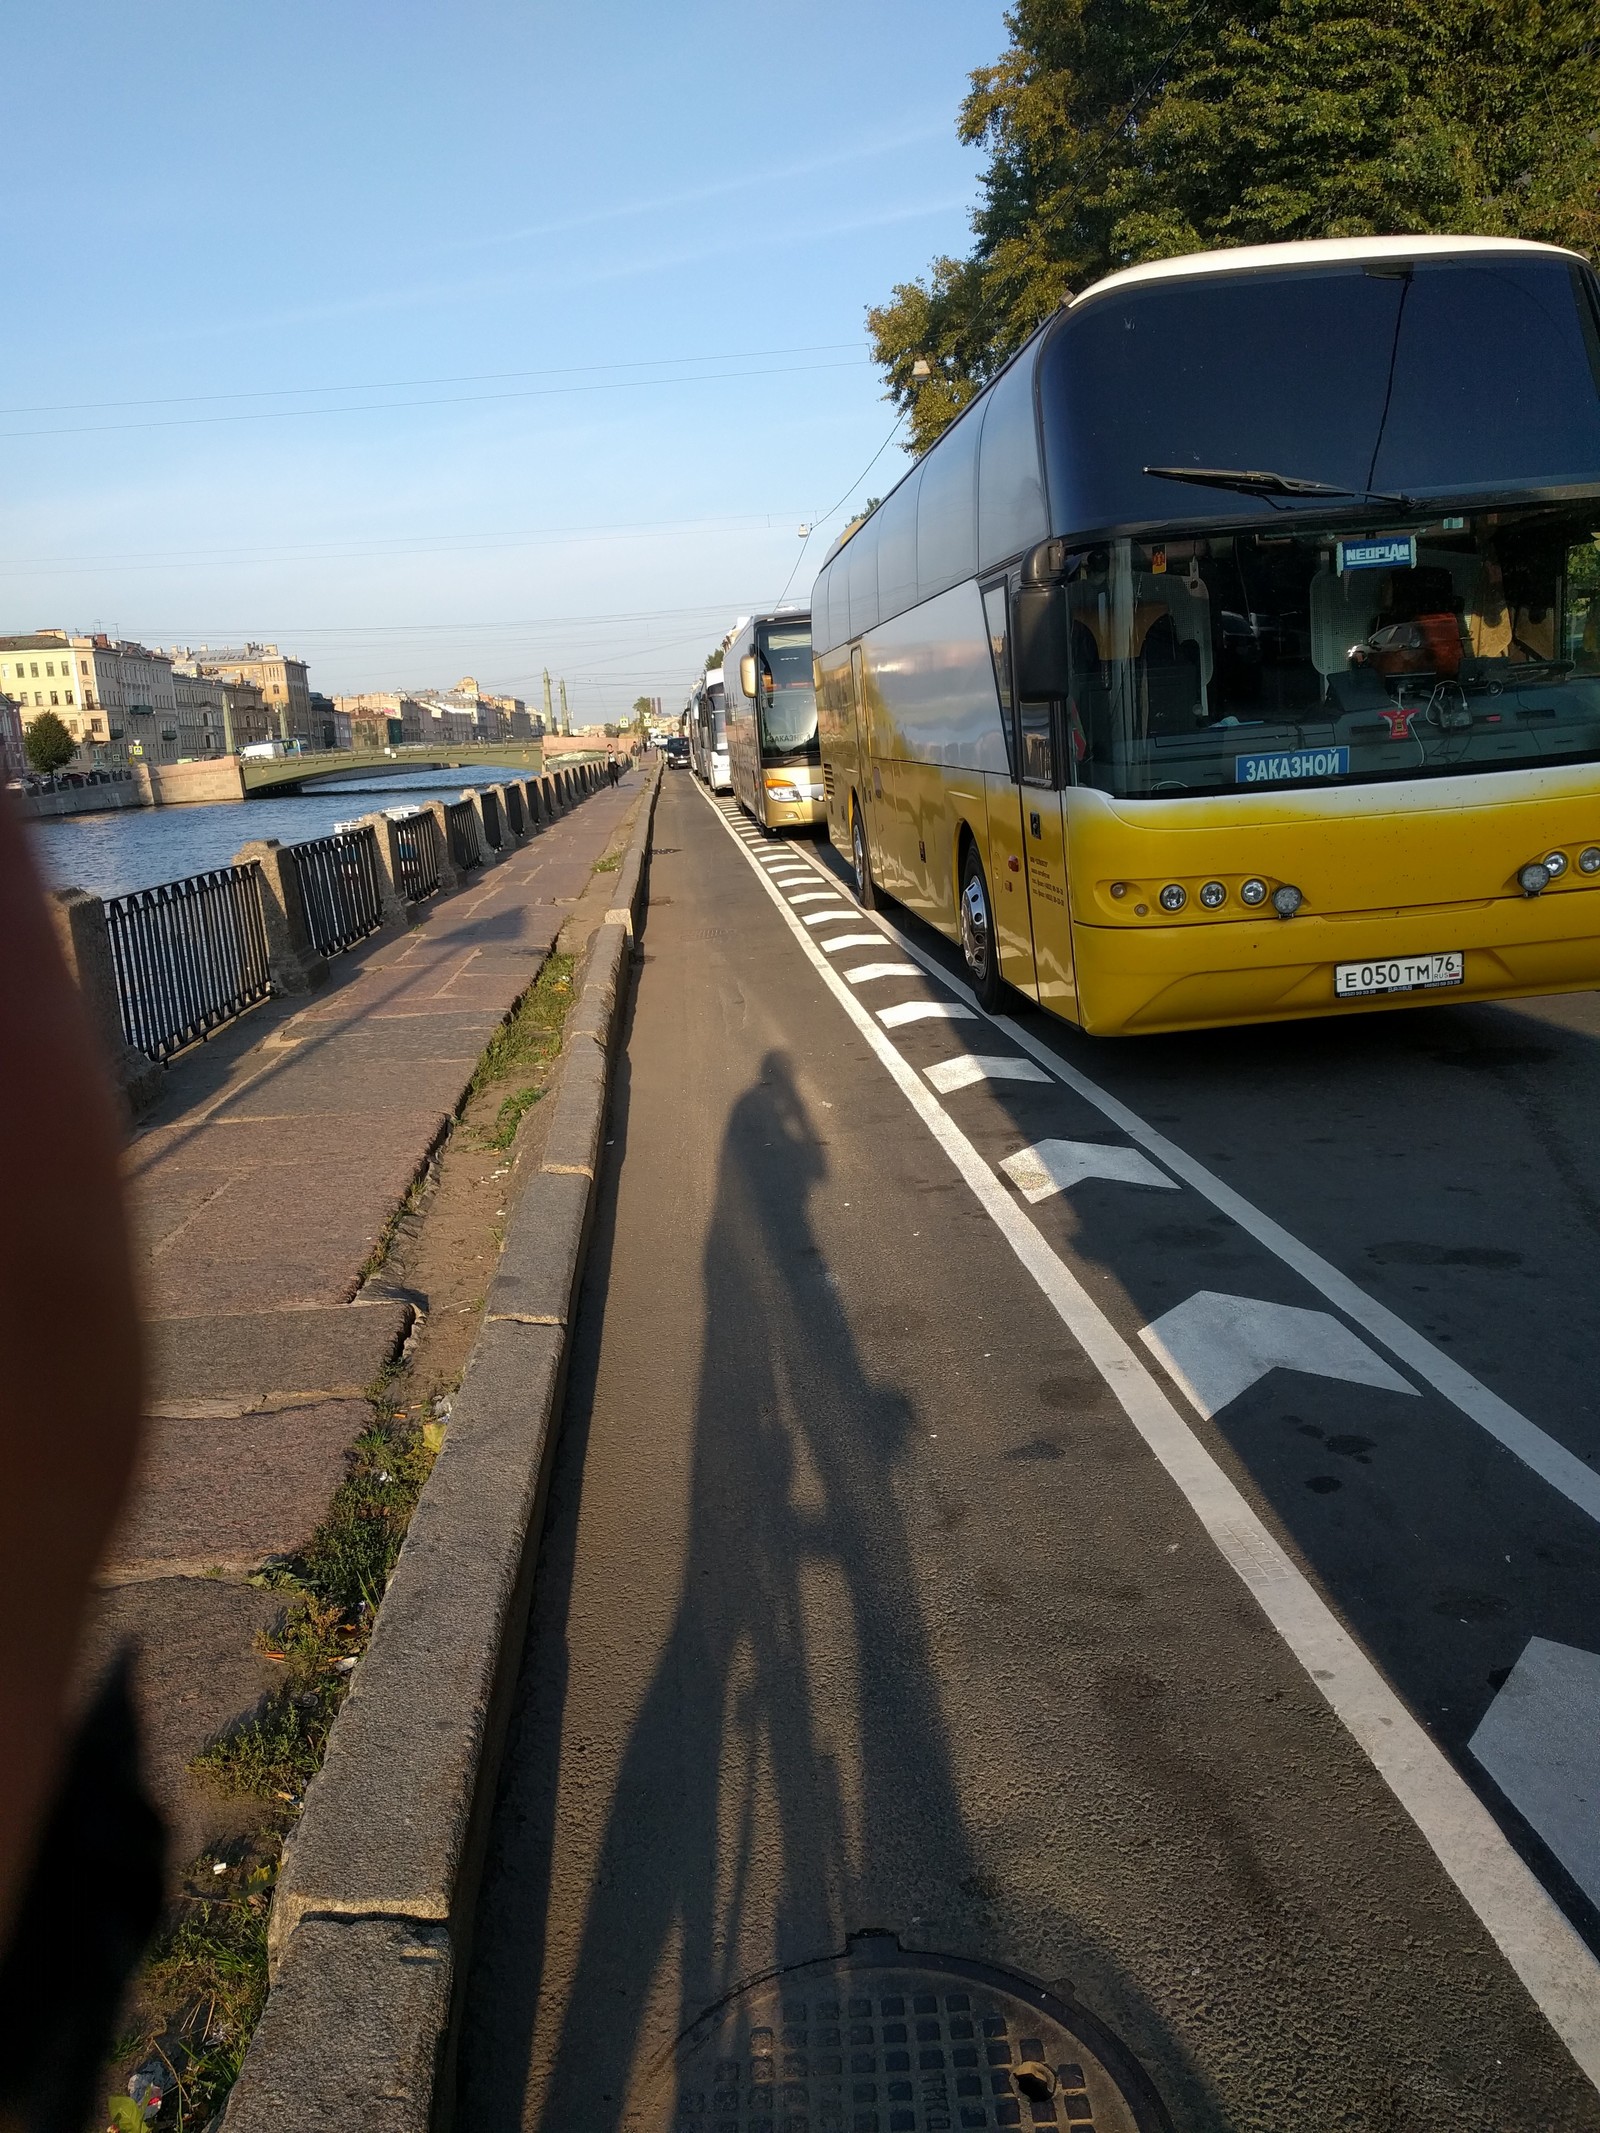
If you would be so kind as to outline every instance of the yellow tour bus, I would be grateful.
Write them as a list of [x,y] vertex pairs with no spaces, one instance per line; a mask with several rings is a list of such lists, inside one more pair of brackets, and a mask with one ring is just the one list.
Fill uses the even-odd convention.
[[1062,307],[826,562],[811,597],[827,822],[866,903],[879,887],[960,943],[977,994],[995,1006],[1005,984],[1095,1034],[1133,1033],[1595,987],[1600,969],[1600,286],[1583,260],[1557,248],[1507,239],[1412,238],[1327,241],[1215,252],[1118,272]]
[[810,615],[803,603],[742,619],[723,655],[724,704],[728,755],[733,789],[742,806],[766,828],[810,827],[825,821],[814,686]]

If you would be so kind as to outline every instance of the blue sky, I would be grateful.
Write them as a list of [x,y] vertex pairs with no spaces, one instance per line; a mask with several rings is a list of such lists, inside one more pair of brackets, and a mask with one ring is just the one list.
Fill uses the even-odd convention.
[[[0,628],[103,628],[158,643],[273,639],[309,659],[313,685],[332,692],[448,681],[465,671],[534,700],[542,667],[566,676],[576,718],[610,716],[642,692],[674,700],[734,615],[779,593],[797,559],[797,524],[886,486],[905,464],[897,443],[855,484],[894,423],[864,341],[863,310],[942,251],[966,250],[978,161],[953,128],[969,72],[1003,47],[1001,7],[986,0],[585,6],[280,0],[254,10],[219,0],[28,0],[8,17],[7,164],[0,228],[9,288],[0,354]],[[816,533],[790,591],[804,592],[844,509]]]

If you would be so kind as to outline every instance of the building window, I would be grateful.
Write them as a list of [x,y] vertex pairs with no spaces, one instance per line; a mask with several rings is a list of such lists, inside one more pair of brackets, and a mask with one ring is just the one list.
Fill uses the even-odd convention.
[[64,693],[66,702],[69,706],[73,704],[74,700],[74,694],[73,690],[69,688]]
[[37,662],[30,662],[30,672],[31,678],[37,679],[39,675],[39,667]]
[[89,672],[88,662],[85,660],[80,660],[80,672],[86,676]]
[[59,705],[59,693],[55,690],[49,692],[52,708]]
[[53,661],[47,661],[45,664],[46,677],[53,677],[55,670]]
[[36,707],[42,707],[43,701],[43,692],[37,690],[33,692],[34,698],[34,703]]

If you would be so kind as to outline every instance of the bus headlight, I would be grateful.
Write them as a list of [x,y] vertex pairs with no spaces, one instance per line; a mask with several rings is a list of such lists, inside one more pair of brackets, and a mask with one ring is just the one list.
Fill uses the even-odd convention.
[[1577,862],[1580,870],[1586,874],[1592,874],[1600,870],[1600,847],[1591,846],[1584,849],[1580,854]]
[[1530,898],[1536,896],[1549,886],[1551,876],[1543,859],[1525,864],[1518,872],[1517,881],[1524,894]]
[[1556,879],[1566,871],[1568,863],[1565,853],[1558,850],[1547,854],[1543,862],[1547,873],[1551,879]]
[[1303,893],[1294,885],[1282,885],[1273,892],[1271,902],[1278,916],[1283,919],[1290,919],[1299,911],[1304,901]]
[[1267,899],[1267,886],[1263,880],[1252,877],[1243,883],[1240,890],[1241,901],[1251,907],[1259,906]]
[[1181,884],[1167,884],[1159,893],[1159,901],[1163,909],[1170,912],[1175,912],[1183,908],[1187,900],[1187,893]]
[[1226,888],[1221,882],[1211,881],[1203,885],[1198,893],[1198,899],[1202,906],[1208,909],[1216,909],[1226,901]]
[[770,799],[782,803],[796,802],[801,796],[793,785],[769,783],[766,789]]

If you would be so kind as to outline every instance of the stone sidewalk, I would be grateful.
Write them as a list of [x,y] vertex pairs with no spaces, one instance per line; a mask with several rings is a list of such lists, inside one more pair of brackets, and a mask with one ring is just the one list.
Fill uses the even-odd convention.
[[274,1683],[252,1639],[281,1609],[281,1595],[246,1582],[253,1569],[303,1543],[325,1511],[369,1412],[363,1394],[401,1344],[414,1312],[407,1299],[357,1300],[363,1277],[396,1212],[446,1130],[488,1040],[532,980],[643,783],[637,772],[587,798],[455,894],[417,908],[412,929],[334,960],[327,986],[303,999],[273,1002],[175,1063],[160,1101],[135,1129],[127,1160],[150,1339],[148,1432],[141,1474],[105,1568],[89,1665],[129,1636],[137,1641],[149,1774],[172,1824],[175,1866],[227,1829],[227,1809],[202,1797],[185,1776],[188,1760]]

